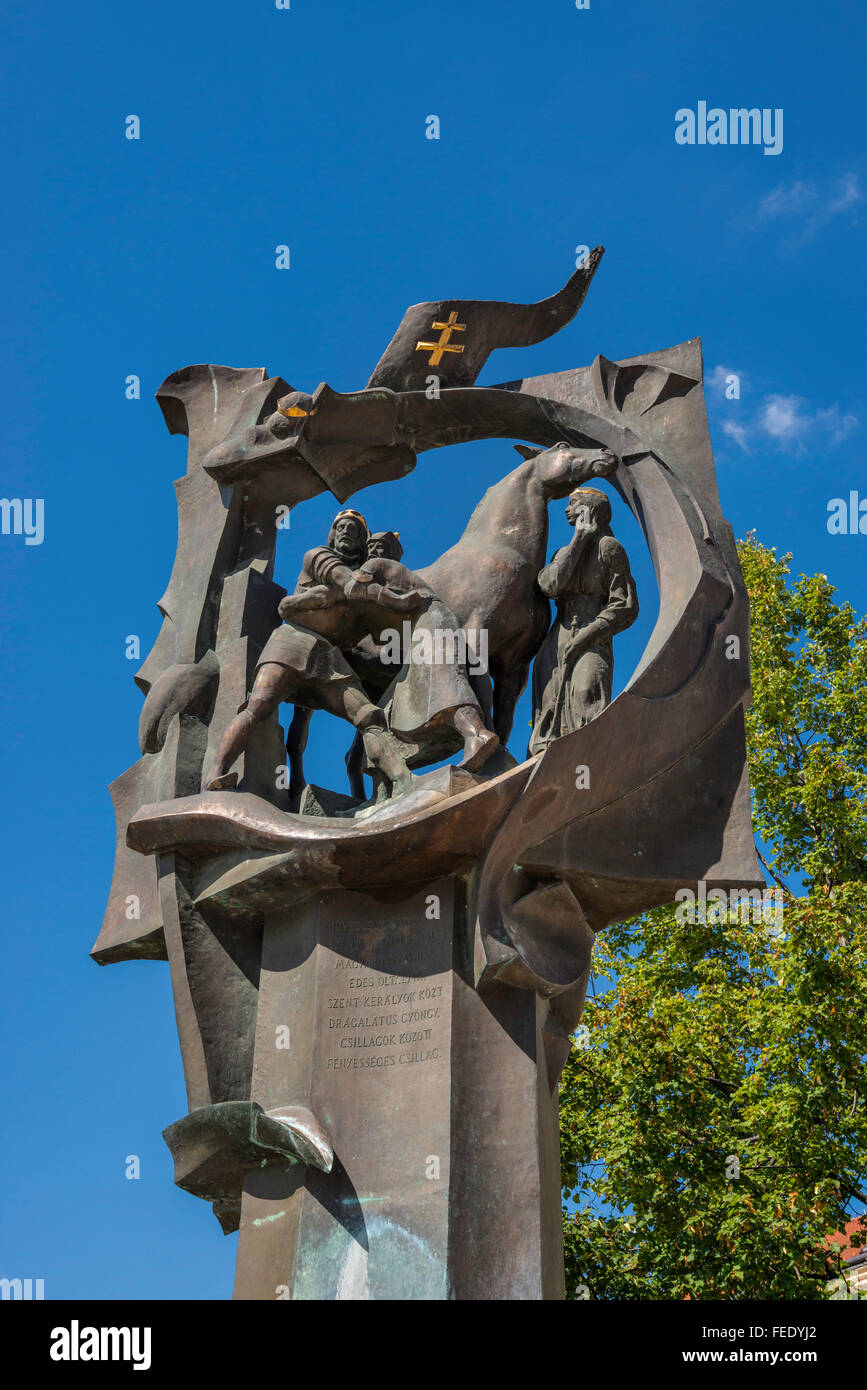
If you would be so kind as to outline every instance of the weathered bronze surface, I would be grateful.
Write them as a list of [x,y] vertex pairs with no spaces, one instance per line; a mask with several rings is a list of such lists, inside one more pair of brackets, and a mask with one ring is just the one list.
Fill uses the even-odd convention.
[[[188,474],[178,483],[179,543],[159,637],[141,670],[140,760],[112,785],[118,828],[114,879],[95,960],[168,959],[190,1110],[165,1131],[181,1187],[211,1202],[224,1231],[240,1228],[236,1298],[538,1299],[563,1297],[556,1084],[582,1009],[594,934],[616,919],[674,899],[677,888],[760,886],[751,830],[742,714],[749,695],[748,605],[731,532],[721,513],[703,403],[700,343],[484,389],[473,385],[491,350],[547,338],[577,312],[601,256],[601,247],[560,293],[535,305],[440,300],[410,308],[365,389],[341,396],[322,383],[311,396],[264,372],[203,365],[177,371],[157,392],[170,431],[189,435]],[[425,450],[491,436],[516,439],[521,461],[481,498],[462,536],[431,565],[416,570],[394,531],[374,531],[349,497],[375,482],[404,477]],[[660,615],[635,673],[612,702],[613,638],[638,612],[628,558],[613,534],[604,483],[618,491],[644,530],[659,585]],[[326,543],[307,553],[292,596],[273,582],[276,518],[327,488],[342,505]],[[356,735],[348,757],[349,792],[306,782],[302,760],[309,721],[322,708],[341,715]],[[534,723],[528,758],[517,763],[505,746],[534,659]],[[565,497],[574,539],[548,558],[548,505]],[[278,714],[282,700],[295,705],[288,736],[291,779]],[[423,770],[451,755],[458,764]]]
[[557,602],[556,618],[535,660],[533,682],[534,725],[529,747],[530,755],[543,750],[552,741],[576,730],[598,716],[611,700],[613,673],[613,635],[633,623],[638,613],[637,597],[626,553],[610,532],[611,503],[605,494],[594,488],[580,488],[571,493],[565,515],[574,529],[572,538],[538,575],[538,585],[543,594]]

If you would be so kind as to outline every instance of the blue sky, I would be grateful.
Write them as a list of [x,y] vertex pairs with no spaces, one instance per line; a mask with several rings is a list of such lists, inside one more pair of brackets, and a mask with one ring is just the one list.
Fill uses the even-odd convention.
[[[0,1274],[45,1278],[47,1297],[229,1297],[236,1238],[224,1239],[207,1207],[175,1189],[161,1130],[186,1111],[166,966],[140,963],[98,969],[89,959],[111,878],[114,826],[106,785],[135,760],[140,697],[123,647],[129,633],[151,647],[176,543],[173,480],[184,472],[184,440],[168,436],[152,393],[170,371],[198,361],[266,367],[300,389],[361,387],[410,303],[442,297],[536,299],[554,292],[572,272],[576,245],[603,243],[608,251],[578,318],[548,343],[491,356],[482,384],[658,349],[701,334],[722,505],[735,530],[794,553],[794,570],[823,571],[860,612],[867,606],[867,537],[827,534],[827,501],[866,486],[863,452],[864,13],[842,0],[732,0],[720,6],[597,0],[580,12],[570,0],[442,0],[435,6],[295,0],[286,12],[265,0],[67,6],[6,0],[4,134],[3,496],[45,499],[44,543],[0,535],[5,870],[4,1117]],[[409,565],[425,564],[456,538],[480,494],[517,460],[506,441],[424,455],[411,478],[355,495],[374,527],[400,529]],[[757,146],[678,146],[674,112],[698,104],[783,109],[784,149],[772,157]],[[643,617],[617,644],[617,686],[624,684],[654,621],[656,592],[637,528],[618,508],[614,527],[634,555]],[[335,502],[325,496],[298,510],[280,544],[277,579],[292,588],[304,548],[323,539]],[[338,785],[347,730],[319,715],[308,758],[316,779]],[[741,376],[740,400],[724,399],[725,374]],[[275,246],[291,246],[291,270],[275,269]],[[127,1154],[143,1161],[138,1182],[123,1178]],[[551,545],[566,539],[566,523],[554,509]],[[141,400],[125,400],[124,380],[141,377]],[[124,138],[127,115],[140,116],[141,139]],[[425,139],[427,115],[440,116],[441,139]]]

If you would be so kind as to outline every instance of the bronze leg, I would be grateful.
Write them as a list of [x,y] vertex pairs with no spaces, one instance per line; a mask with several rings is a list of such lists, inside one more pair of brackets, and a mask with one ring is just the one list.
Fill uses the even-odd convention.
[[475,706],[465,705],[456,709],[452,717],[453,726],[463,739],[464,745],[464,755],[459,766],[468,771],[476,771],[485,763],[500,743],[498,735],[486,728],[480,712]]
[[290,684],[290,673],[287,668],[276,663],[265,663],[257,672],[250,698],[246,706],[229,724],[219,744],[215,762],[210,772],[204,779],[204,790],[217,790],[236,785],[238,774],[231,774],[229,770],[246,745],[250,733],[255,724],[271,714],[288,692]]
[[306,747],[313,710],[296,704],[287,734],[286,745],[289,761],[290,773],[289,792],[290,802],[294,802],[302,794],[305,784],[303,765],[303,755]]

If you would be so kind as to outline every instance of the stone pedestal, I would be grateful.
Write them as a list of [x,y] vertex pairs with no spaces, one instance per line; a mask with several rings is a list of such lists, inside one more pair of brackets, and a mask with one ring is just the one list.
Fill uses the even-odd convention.
[[[332,1172],[285,1162],[247,1170],[243,1185],[236,1299],[347,1299],[562,1298],[562,1268],[556,1111],[547,1077],[540,1027],[545,1012],[532,992],[496,986],[485,999],[473,990],[465,881],[445,878],[387,902],[358,892],[336,891],[266,915],[251,1097],[272,1117],[288,1106],[309,1108],[334,1147]],[[540,1209],[543,1189],[550,1211]]]

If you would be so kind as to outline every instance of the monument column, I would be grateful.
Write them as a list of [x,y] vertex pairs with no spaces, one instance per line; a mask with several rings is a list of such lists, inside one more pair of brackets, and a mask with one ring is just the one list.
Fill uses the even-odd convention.
[[[542,341],[576,314],[601,256],[600,247],[555,295],[533,304],[449,300],[412,305],[364,389],[341,394],[322,382],[311,395],[259,370],[200,364],[173,374],[158,393],[170,430],[190,435],[189,472],[178,488],[180,539],[159,639],[137,678],[145,692],[138,762],[114,784],[118,848],[109,910],[93,956],[102,963],[140,957],[170,959],[191,1112],[165,1129],[179,1186],[211,1204],[224,1232],[240,1229],[237,1299],[555,1299],[564,1296],[556,1087],[582,1007],[594,932],[674,899],[681,888],[763,887],[753,844],[742,706],[749,700],[749,605],[731,529],[721,512],[704,404],[700,340],[617,362],[598,355],[589,366],[479,389],[475,380],[493,349]],[[373,530],[354,507],[338,512],[325,543],[302,556],[295,594],[282,600],[272,577],[278,518],[328,488],[340,504],[375,482],[402,479],[424,452],[481,438],[513,438],[520,458],[475,506],[463,534],[422,571],[404,567],[398,533]],[[363,737],[374,793],[343,795],[301,777],[302,739],[289,739],[293,778],[305,793],[291,811],[278,713],[280,701],[342,715]],[[645,534],[659,589],[659,617],[627,685],[611,703],[614,634],[637,614],[627,555],[613,533],[608,488],[618,492]],[[517,765],[506,748],[517,699],[543,646],[537,696],[538,754]],[[411,612],[414,649],[386,690],[366,646]],[[565,498],[574,537],[549,556],[549,504]],[[469,633],[485,634],[484,680],[470,682]],[[446,390],[427,393],[431,366]]]
[[[499,985],[480,997],[472,987],[464,878],[437,880],[406,897],[342,891],[320,894],[266,915],[252,1097],[273,1119],[302,1107],[312,1112],[335,1150],[331,1172],[289,1163],[248,1170],[243,1182],[236,1299],[409,1299],[562,1297],[556,1112],[546,1077],[541,1032],[546,1009],[532,992]],[[539,1277],[540,1261],[514,1248],[516,1242],[550,1250],[546,1277]],[[552,1192],[551,1210],[540,1220],[542,1191]],[[502,1258],[505,1226],[515,1231],[505,1241],[514,1258]]]

